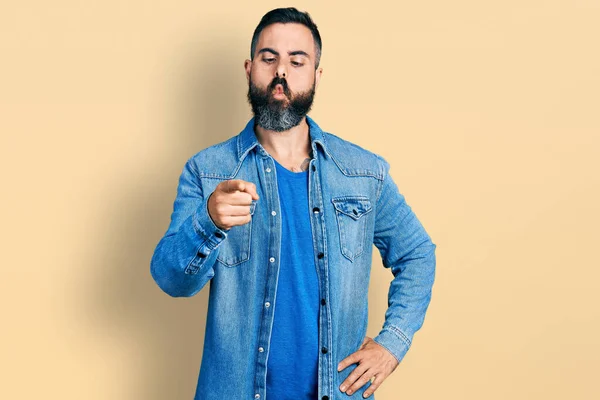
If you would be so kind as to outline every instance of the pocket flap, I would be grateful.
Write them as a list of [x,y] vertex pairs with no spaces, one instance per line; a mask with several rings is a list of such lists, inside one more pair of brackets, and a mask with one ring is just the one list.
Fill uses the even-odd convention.
[[371,203],[368,197],[364,196],[342,196],[331,199],[334,206],[338,211],[347,215],[351,217],[356,220],[366,213],[370,212],[372,208]]

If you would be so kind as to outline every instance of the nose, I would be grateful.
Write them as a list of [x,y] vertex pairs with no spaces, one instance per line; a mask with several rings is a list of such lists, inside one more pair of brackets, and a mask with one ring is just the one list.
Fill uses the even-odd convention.
[[284,63],[279,63],[276,70],[276,76],[281,78],[285,78],[286,76],[286,71]]

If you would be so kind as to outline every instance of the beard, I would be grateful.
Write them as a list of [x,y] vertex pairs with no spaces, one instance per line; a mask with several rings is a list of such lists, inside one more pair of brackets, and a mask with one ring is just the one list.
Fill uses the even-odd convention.
[[[314,99],[315,91],[315,82],[313,82],[312,88],[305,92],[298,93],[292,96],[285,79],[276,77],[265,90],[261,89],[253,84],[252,80],[249,81],[249,87],[247,96],[255,117],[255,123],[267,130],[275,131],[279,132],[288,130],[298,125],[310,110]],[[273,97],[273,93],[274,89],[277,84],[281,84],[286,98],[281,100]]]

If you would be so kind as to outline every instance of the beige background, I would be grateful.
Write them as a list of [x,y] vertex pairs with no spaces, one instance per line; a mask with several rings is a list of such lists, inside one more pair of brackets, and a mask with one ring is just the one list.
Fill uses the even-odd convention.
[[[598,237],[600,190],[598,153],[600,142],[600,4],[597,0],[439,1],[338,2],[297,2],[293,5],[312,14],[323,36],[323,76],[311,115],[325,129],[387,157],[402,192],[438,246],[438,266],[433,298],[423,327],[402,363],[376,393],[377,399],[598,399],[600,315]],[[0,110],[2,197],[1,399],[191,399],[195,389],[204,335],[207,289],[192,298],[172,299],[158,289],[148,271],[152,252],[168,225],[178,177],[187,158],[199,150],[238,133],[250,117],[243,66],[255,26],[267,10],[288,4],[276,2],[122,1],[5,1],[0,8]],[[391,272],[383,268],[376,251],[371,282],[369,335],[377,335],[383,321]]]

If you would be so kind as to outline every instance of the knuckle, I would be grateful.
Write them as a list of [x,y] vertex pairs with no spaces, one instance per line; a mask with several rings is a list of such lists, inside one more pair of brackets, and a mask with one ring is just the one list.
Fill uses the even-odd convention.
[[360,377],[360,373],[355,373],[354,371],[351,375],[351,381],[353,382],[357,382],[357,379],[358,381]]

